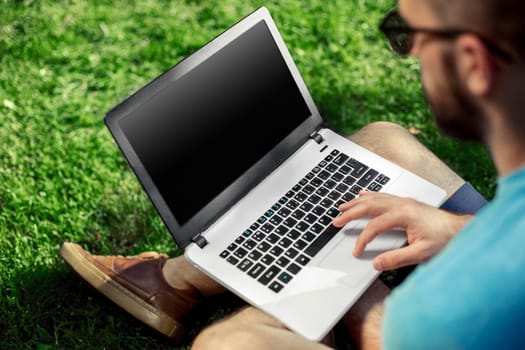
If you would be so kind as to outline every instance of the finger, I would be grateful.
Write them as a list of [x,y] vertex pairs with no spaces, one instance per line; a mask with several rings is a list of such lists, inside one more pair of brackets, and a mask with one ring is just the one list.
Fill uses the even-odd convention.
[[366,226],[357,238],[354,249],[353,254],[355,256],[360,256],[368,244],[376,237],[380,234],[389,231],[393,229],[398,229],[402,226],[402,222],[400,217],[393,212],[388,212],[370,220]]
[[379,271],[391,270],[407,266],[418,264],[427,261],[430,257],[426,252],[426,250],[417,244],[413,244],[404,247],[386,252],[379,255],[374,259],[373,264],[374,268]]
[[332,224],[337,227],[342,227],[352,220],[356,220],[364,217],[369,216],[368,207],[362,203],[357,203],[350,208],[345,211],[340,215],[333,220]]
[[344,211],[345,211],[362,202],[365,200],[373,199],[373,197],[379,197],[383,195],[385,195],[376,192],[366,191],[360,191],[359,196],[349,201],[342,204],[338,207],[339,210]]

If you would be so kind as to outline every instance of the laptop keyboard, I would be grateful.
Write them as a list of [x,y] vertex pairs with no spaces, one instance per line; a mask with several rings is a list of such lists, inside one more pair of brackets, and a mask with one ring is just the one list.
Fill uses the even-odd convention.
[[379,191],[388,183],[389,178],[359,161],[337,150],[333,150],[327,157],[316,166],[301,180],[260,216],[258,220],[240,234],[220,255],[224,259],[276,293],[280,292],[301,270],[330,240],[340,229],[330,224],[339,213],[338,206],[356,197],[361,190]]

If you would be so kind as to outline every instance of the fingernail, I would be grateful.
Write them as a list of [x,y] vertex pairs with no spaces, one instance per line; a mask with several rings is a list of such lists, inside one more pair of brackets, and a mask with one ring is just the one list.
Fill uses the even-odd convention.
[[382,259],[377,259],[379,260],[374,261],[374,268],[378,271],[383,271],[384,267],[384,265]]

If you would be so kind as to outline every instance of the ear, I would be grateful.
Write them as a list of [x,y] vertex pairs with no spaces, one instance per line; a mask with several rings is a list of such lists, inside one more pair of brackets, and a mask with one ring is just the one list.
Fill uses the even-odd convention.
[[487,94],[492,90],[495,78],[496,70],[496,63],[493,57],[479,37],[473,34],[466,34],[460,36],[456,41],[457,66],[460,77],[465,82],[465,86],[469,89],[472,94],[476,96],[482,96]]
[[458,39],[456,43],[457,65],[458,73],[465,83],[465,85],[474,96],[483,96],[489,93],[493,87],[497,70],[496,62],[488,50],[479,37],[474,34],[462,34]]

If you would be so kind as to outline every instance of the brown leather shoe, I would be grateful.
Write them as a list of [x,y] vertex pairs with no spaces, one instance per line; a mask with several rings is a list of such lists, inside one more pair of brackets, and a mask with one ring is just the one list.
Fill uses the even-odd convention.
[[65,242],[60,248],[60,254],[69,265],[87,282],[126,311],[155,330],[179,343],[183,340],[186,330],[183,324],[188,313],[198,304],[202,297],[197,290],[178,290],[168,285],[162,273],[162,269],[169,256],[153,252],[146,252],[139,255],[130,257],[114,256],[93,256],[81,248],[78,244]]

